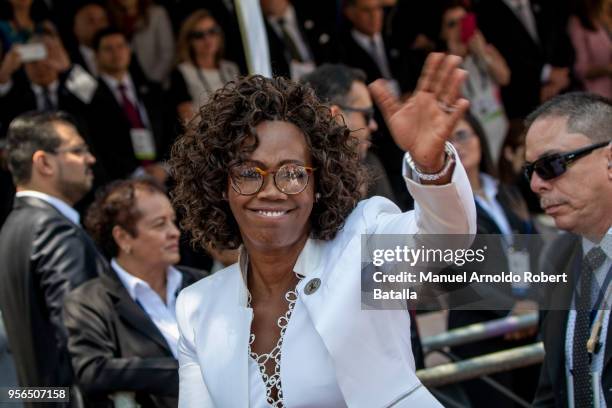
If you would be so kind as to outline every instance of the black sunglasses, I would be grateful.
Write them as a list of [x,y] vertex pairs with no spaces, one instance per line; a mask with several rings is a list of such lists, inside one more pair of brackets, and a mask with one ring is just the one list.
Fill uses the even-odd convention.
[[526,163],[523,167],[524,174],[528,181],[530,181],[534,172],[536,172],[541,179],[546,180],[550,180],[560,176],[566,172],[569,165],[578,159],[590,153],[596,149],[606,146],[611,142],[603,142],[584,147],[564,154],[556,153],[541,158],[532,163]]
[[191,31],[189,34],[189,39],[194,40],[199,39],[203,39],[209,36],[214,36],[218,35],[222,32],[221,31],[220,27],[216,26],[206,30],[201,30]]
[[367,108],[359,108],[348,106],[342,105],[338,105],[341,109],[347,112],[354,112],[361,113],[366,121],[366,125],[367,124],[371,123],[369,122],[374,119],[374,113],[375,115],[374,109],[372,106]]

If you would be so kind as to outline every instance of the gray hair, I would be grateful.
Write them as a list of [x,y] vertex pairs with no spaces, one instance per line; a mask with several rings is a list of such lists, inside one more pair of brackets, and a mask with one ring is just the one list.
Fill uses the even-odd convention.
[[612,101],[604,97],[589,93],[583,92],[573,92],[557,96],[543,104],[539,107],[527,117],[525,123],[528,129],[537,119],[552,117],[558,117],[567,118],[567,130],[572,133],[582,133],[594,142],[604,142],[612,140]]
[[322,102],[337,105],[344,105],[348,103],[347,98],[354,81],[366,83],[366,74],[360,69],[349,67],[343,64],[331,64],[327,63],[322,65],[312,72],[303,77],[302,81],[312,87],[316,95]]

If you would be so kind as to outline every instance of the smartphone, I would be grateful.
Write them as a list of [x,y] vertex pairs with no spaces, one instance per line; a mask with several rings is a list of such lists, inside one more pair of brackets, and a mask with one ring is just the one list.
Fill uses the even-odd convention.
[[17,52],[20,54],[21,60],[24,63],[32,62],[42,60],[47,57],[47,51],[45,45],[41,43],[31,43],[29,44],[22,44],[16,45]]
[[461,43],[467,44],[471,39],[475,33],[477,28],[476,22],[476,18],[475,14],[470,12],[465,15],[461,21]]

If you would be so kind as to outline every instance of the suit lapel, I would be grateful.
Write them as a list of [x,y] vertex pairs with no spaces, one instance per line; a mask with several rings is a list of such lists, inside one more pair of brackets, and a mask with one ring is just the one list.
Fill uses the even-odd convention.
[[114,271],[112,271],[107,275],[105,275],[101,278],[107,288],[116,300],[115,307],[119,316],[136,330],[145,335],[165,350],[169,355],[173,355],[164,337],[143,309],[137,303],[133,301],[126,289],[122,285]]
[[230,272],[231,276],[215,293],[224,293],[229,295],[219,297],[218,302],[209,303],[210,308],[202,311],[199,327],[193,331],[198,334],[195,338],[202,375],[216,406],[226,407],[244,407],[249,406],[249,366],[248,345],[250,334],[250,327],[253,314],[251,309],[246,307],[246,300],[247,292],[237,263]]

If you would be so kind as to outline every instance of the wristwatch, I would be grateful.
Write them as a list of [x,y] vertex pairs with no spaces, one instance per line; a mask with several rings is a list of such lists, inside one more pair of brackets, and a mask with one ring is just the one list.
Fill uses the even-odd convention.
[[445,161],[441,170],[436,173],[426,173],[420,170],[417,166],[409,152],[406,152],[405,159],[407,165],[411,172],[410,178],[416,182],[423,181],[436,181],[446,176],[452,166],[452,164],[456,162],[456,152],[451,143],[447,142],[445,144]]

